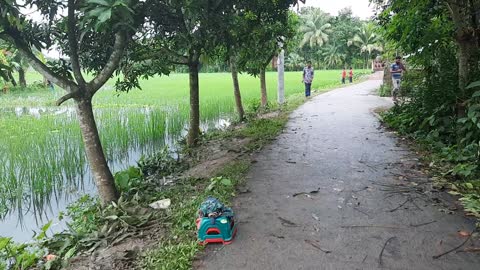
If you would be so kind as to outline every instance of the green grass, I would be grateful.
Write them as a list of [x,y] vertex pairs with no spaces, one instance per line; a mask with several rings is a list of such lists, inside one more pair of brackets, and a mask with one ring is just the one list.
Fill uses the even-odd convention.
[[[158,77],[141,81],[142,90],[133,90],[128,93],[118,93],[113,90],[114,80],[109,81],[99,93],[94,97],[94,104],[98,107],[139,106],[139,107],[148,106],[169,105],[173,100],[177,104],[187,104],[189,95],[188,86],[188,74],[172,74],[168,76]],[[206,106],[218,103],[227,103],[233,110],[233,91],[230,73],[200,73],[200,100],[202,105]],[[0,103],[1,107],[26,106],[44,106],[53,105],[56,97],[58,97],[64,92],[56,87],[56,96],[47,90],[40,92],[23,92],[19,91],[6,96],[0,95]],[[340,70],[322,70],[316,72],[316,77],[312,86],[313,89],[326,89],[340,85]],[[239,77],[243,100],[259,99],[259,79],[242,73]],[[285,94],[302,93],[304,89],[301,82],[302,76],[301,72],[285,72]],[[269,101],[276,101],[277,73],[269,71],[266,75]],[[41,76],[36,73],[27,73],[27,80],[31,83],[41,81]],[[369,71],[358,70],[358,75]]]
[[[56,115],[59,109],[53,105],[55,100],[63,94],[61,89],[56,88],[55,93],[38,87],[31,90],[17,90],[7,94],[0,94],[0,108],[4,111],[0,115],[0,137],[3,141],[0,145],[0,217],[9,211],[20,210],[25,207],[40,211],[49,205],[51,200],[58,195],[63,195],[68,191],[82,191],[85,173],[88,172],[78,125],[74,112],[65,109],[74,104],[71,100],[61,107],[65,112]],[[132,149],[137,149],[139,153],[147,155],[159,150],[165,145],[176,141],[184,134],[189,114],[188,74],[173,74],[167,77],[157,77],[141,82],[142,90],[134,90],[129,93],[118,93],[113,90],[113,79],[94,97],[94,106],[103,146],[110,163],[121,164],[117,169],[126,168]],[[222,118],[235,119],[233,92],[230,74],[225,73],[200,74],[200,94],[202,130],[215,128],[214,121]],[[240,83],[243,99],[246,107],[252,104],[258,104],[260,99],[259,79],[246,75],[240,75]],[[318,71],[312,88],[325,90],[340,85],[340,71]],[[285,96],[296,96],[299,103],[303,92],[301,80],[301,72],[286,72],[285,77]],[[268,98],[273,105],[276,99],[277,74],[271,71],[267,76]],[[48,110],[39,117],[29,115],[28,109],[39,107]],[[41,75],[29,72],[26,79],[31,83],[41,81]],[[14,109],[24,112],[19,116],[15,116]]]

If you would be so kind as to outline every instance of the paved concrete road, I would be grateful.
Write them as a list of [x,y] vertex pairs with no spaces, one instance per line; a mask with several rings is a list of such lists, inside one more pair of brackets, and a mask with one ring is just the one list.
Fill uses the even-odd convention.
[[[379,80],[370,80],[363,83],[340,89],[315,97],[293,113],[285,131],[272,145],[260,153],[249,174],[248,186],[249,192],[238,197],[233,206],[240,221],[238,235],[232,245],[223,247],[208,247],[204,258],[197,262],[197,268],[202,269],[371,269],[480,269],[480,256],[474,253],[454,252],[437,259],[431,258],[465,242],[456,232],[462,230],[473,231],[474,221],[466,219],[459,210],[450,215],[447,208],[452,206],[450,196],[432,191],[429,181],[422,175],[418,161],[393,135],[379,127],[379,123],[372,113],[373,109],[380,106],[389,106],[391,102],[370,94],[381,84]],[[465,247],[473,245],[473,240],[469,240]],[[319,191],[307,194],[298,194],[299,192]]]

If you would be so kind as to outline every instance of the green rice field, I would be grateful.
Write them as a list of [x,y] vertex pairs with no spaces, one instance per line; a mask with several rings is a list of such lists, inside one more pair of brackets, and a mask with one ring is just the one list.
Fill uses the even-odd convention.
[[[14,91],[0,95],[0,235],[13,237],[19,241],[29,239],[32,230],[54,218],[72,201],[86,193],[95,194],[95,188],[85,159],[79,128],[71,100],[59,107],[54,106],[54,101],[64,93],[61,89],[39,89],[35,90]],[[142,90],[134,90],[128,93],[119,93],[114,90],[113,80],[98,92],[94,99],[94,107],[102,141],[110,166],[114,172],[135,164],[142,155],[149,155],[167,146],[174,149],[188,128],[189,105],[188,74],[172,74],[169,76],[157,77],[141,82]],[[200,77],[200,111],[203,131],[225,127],[235,120],[234,103],[231,76],[227,73],[202,73]],[[259,79],[246,75],[240,75],[240,84],[244,105],[248,111],[259,104],[260,96]],[[327,90],[340,85],[340,70],[330,70],[317,72],[312,89]],[[301,72],[286,72],[285,77],[285,92],[287,97],[296,94],[301,95],[303,91]],[[268,98],[271,103],[276,104],[277,73],[270,71],[267,75]],[[26,79],[31,83],[41,80],[41,75],[31,72]],[[366,74],[368,71],[357,71],[356,74]],[[57,222],[60,228],[62,222]]]

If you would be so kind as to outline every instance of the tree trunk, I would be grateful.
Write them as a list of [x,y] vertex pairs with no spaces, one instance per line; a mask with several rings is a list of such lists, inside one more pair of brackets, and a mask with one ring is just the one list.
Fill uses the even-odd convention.
[[0,71],[0,77],[2,77],[5,83],[5,84],[9,82],[10,78],[9,80],[9,77],[6,72],[5,72],[1,70]]
[[464,117],[466,113],[466,107],[467,105],[465,101],[471,97],[471,92],[467,91],[466,87],[472,82],[473,82],[475,74],[477,74],[478,68],[479,56],[477,42],[473,42],[473,37],[471,42],[457,42],[459,47],[458,52],[458,62],[459,88],[458,99],[456,107],[457,115],[460,118]]
[[388,89],[392,89],[393,87],[392,76],[390,70],[390,64],[387,62],[385,62],[384,71],[383,79],[383,83]]
[[25,87],[26,87],[27,83],[26,84],[25,71],[22,67],[18,69],[19,82],[20,86]]
[[262,68],[260,71],[260,76],[261,94],[261,105],[264,109],[267,105],[268,100],[267,98],[266,79],[266,75],[265,68]]
[[239,83],[238,78],[238,72],[235,61],[234,57],[230,57],[230,66],[233,84],[235,101],[236,105],[236,109],[239,117],[239,120],[242,121],[244,120],[244,114],[245,114],[242,102]]
[[198,77],[199,69],[199,65],[198,60],[194,62],[189,64],[189,73],[190,95],[190,122],[189,129],[187,137],[187,146],[195,146],[198,141],[200,133],[200,122],[199,99],[199,81]]
[[285,97],[284,86],[285,85],[284,80],[284,50],[282,49],[279,54],[278,61],[277,69],[278,77],[278,84],[277,91],[278,103],[282,105],[285,101]]
[[92,171],[96,184],[100,198],[103,204],[118,200],[119,194],[116,188],[113,176],[108,166],[103,150],[94,116],[92,107],[91,98],[84,98],[76,101],[76,108],[80,126],[85,148],[86,156]]
[[459,50],[458,49],[459,77],[459,87],[460,91],[459,96],[460,99],[464,99],[469,98],[471,93],[467,93],[466,88],[470,83],[474,80],[478,70],[479,56],[478,47],[474,37],[466,41],[458,42]]
[[456,27],[455,39],[458,46],[458,72],[459,80],[458,84],[459,92],[457,96],[457,116],[462,117],[466,114],[466,100],[473,94],[465,89],[475,78],[475,76],[478,72],[478,65],[480,57],[478,32],[479,24],[478,11],[480,8],[480,1],[463,0],[461,1],[447,1],[447,5],[449,9],[451,17]]
[[11,82],[13,86],[17,86],[17,83],[11,72],[8,72],[9,81]]

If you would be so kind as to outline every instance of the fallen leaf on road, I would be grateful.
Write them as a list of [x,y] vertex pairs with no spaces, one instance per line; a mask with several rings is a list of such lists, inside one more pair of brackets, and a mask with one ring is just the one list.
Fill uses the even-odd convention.
[[331,253],[333,251],[323,249],[316,243],[310,240],[306,239],[305,242],[309,244],[315,248],[327,254]]
[[298,226],[297,224],[293,222],[288,220],[281,217],[279,217],[277,218],[281,221],[282,225],[287,226],[293,227],[297,227]]
[[154,202],[148,205],[152,208],[155,209],[167,209],[169,208],[171,204],[171,200],[169,199],[165,199],[161,200]]
[[462,231],[458,231],[459,236],[464,237],[468,237],[470,236],[470,232],[461,230]]

